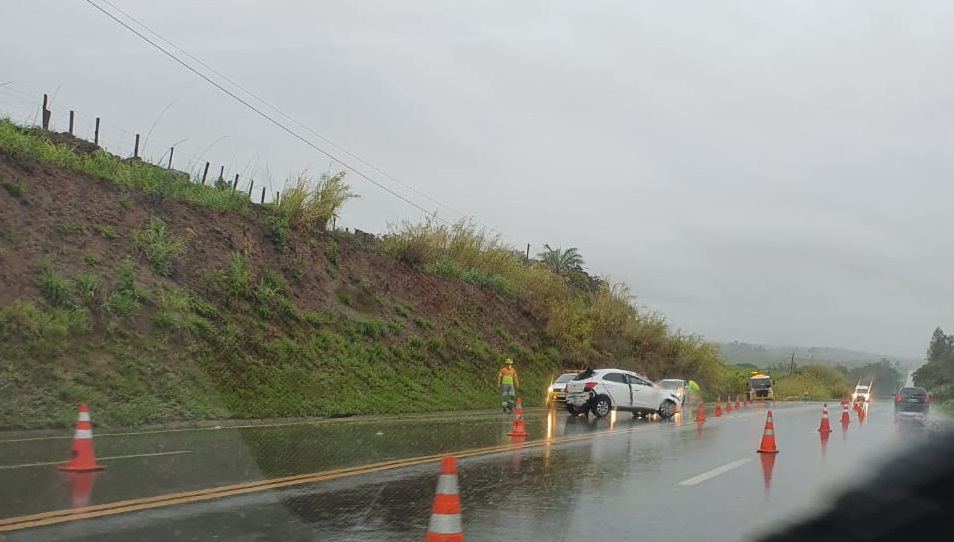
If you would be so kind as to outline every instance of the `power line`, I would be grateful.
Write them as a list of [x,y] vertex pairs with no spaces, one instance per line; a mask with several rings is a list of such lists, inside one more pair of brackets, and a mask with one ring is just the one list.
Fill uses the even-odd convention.
[[[430,215],[429,211],[415,202],[389,188],[361,171],[310,141],[238,95],[199,71],[154,41],[90,0],[85,0],[89,4],[176,62],[254,112],[288,134],[350,170],[362,178],[402,201],[423,212]],[[440,222],[451,225],[448,221],[434,214],[433,217]]]
[[279,108],[197,57],[174,43],[130,14],[108,0],[99,0],[107,5],[176,50],[217,76],[243,92],[280,116],[315,136],[363,165],[433,203],[457,214],[462,217],[469,216],[459,211],[404,182],[346,149],[315,130],[287,114]]

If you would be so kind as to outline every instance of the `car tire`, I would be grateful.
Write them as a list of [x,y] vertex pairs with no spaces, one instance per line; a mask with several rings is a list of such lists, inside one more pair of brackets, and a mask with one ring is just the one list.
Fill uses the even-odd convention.
[[598,395],[590,401],[590,411],[598,418],[606,417],[612,409],[612,404],[608,396],[602,395]]
[[659,416],[663,419],[668,419],[673,417],[675,413],[675,409],[676,405],[673,401],[667,399],[663,401],[659,408],[658,412]]

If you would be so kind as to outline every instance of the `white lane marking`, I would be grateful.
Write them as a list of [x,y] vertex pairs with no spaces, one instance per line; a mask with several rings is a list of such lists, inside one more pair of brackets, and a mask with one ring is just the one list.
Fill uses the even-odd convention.
[[[105,461],[110,460],[161,456],[183,454],[192,452],[189,450],[181,450],[177,451],[173,451],[149,453],[115,456],[95,458],[99,461]],[[0,470],[53,465],[66,464],[68,460],[62,460],[60,461],[34,463],[14,465],[4,465],[0,466]]]
[[692,486],[697,485],[705,481],[725,473],[751,461],[752,461],[752,458],[744,458],[737,460],[715,468],[695,476],[679,482],[679,485],[688,486]]

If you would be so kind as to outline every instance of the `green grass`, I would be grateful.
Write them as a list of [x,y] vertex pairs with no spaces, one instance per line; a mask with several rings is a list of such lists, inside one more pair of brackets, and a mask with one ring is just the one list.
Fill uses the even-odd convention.
[[99,254],[87,251],[83,253],[82,258],[83,261],[86,265],[93,266],[100,264],[103,258]]
[[117,234],[115,230],[112,226],[100,224],[97,224],[93,226],[94,231],[103,239],[111,240],[116,238]]
[[156,217],[151,217],[147,227],[133,231],[133,241],[143,253],[147,262],[156,274],[167,277],[171,275],[173,270],[174,259],[184,254],[186,249],[185,241],[170,234],[164,222]]
[[12,196],[17,197],[21,197],[24,191],[24,186],[22,182],[18,181],[4,181],[2,184],[3,188]]
[[82,172],[93,177],[109,180],[121,185],[137,189],[154,196],[184,200],[201,205],[227,211],[240,212],[248,209],[249,203],[247,195],[241,191],[235,192],[229,189],[218,189],[200,184],[193,179],[184,179],[174,171],[142,161],[127,161],[101,150],[88,154],[78,152],[66,145],[51,143],[40,130],[20,127],[7,119],[0,119],[0,147],[15,157],[41,160],[63,168]]
[[85,232],[86,228],[86,222],[75,220],[68,220],[59,223],[57,226],[57,231],[62,234],[66,235],[76,233]]

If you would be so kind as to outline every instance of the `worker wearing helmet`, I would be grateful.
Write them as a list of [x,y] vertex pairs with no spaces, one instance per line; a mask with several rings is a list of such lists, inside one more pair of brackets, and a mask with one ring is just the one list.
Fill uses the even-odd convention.
[[513,407],[515,400],[515,391],[519,386],[519,380],[516,372],[513,366],[513,359],[506,359],[504,367],[499,371],[497,379],[497,384],[500,389],[501,393],[502,408],[504,412],[513,411]]

